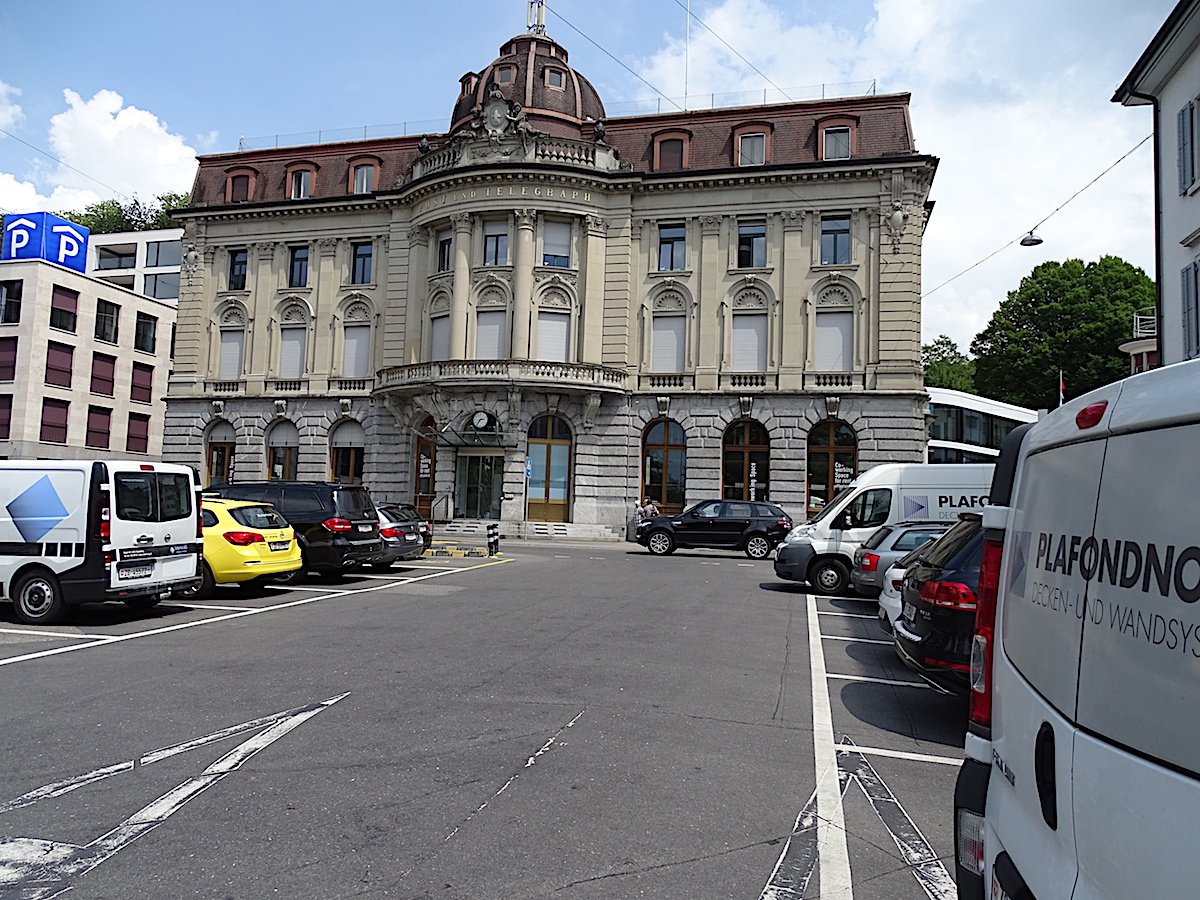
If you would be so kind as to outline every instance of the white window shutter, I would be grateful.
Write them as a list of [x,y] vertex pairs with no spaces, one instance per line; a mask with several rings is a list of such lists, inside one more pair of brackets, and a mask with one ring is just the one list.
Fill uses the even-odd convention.
[[351,325],[344,328],[342,376],[348,378],[367,378],[370,372],[370,337],[371,329],[369,325]]
[[548,312],[539,312],[537,321],[538,329],[538,360],[565,362],[569,360],[570,342],[569,338],[571,314]]
[[853,312],[822,312],[817,314],[815,370],[821,372],[847,372],[853,368],[853,332],[854,316]]
[[767,316],[763,314],[741,314],[733,316],[732,340],[733,362],[733,370],[739,372],[765,372],[767,368]]
[[571,224],[566,222],[559,222],[549,221],[545,223],[543,237],[543,254],[548,255],[570,257]]
[[678,315],[670,316],[659,315],[652,318],[651,372],[661,373],[679,373],[684,371],[685,363],[686,317]]
[[505,334],[507,319],[507,313],[503,310],[492,311],[482,311],[477,314],[476,350],[475,355],[476,359],[493,360],[507,358]]
[[301,327],[288,327],[281,330],[279,377],[289,379],[302,377],[305,373],[305,363],[307,336],[307,328]]
[[221,380],[232,380],[240,378],[243,373],[244,346],[245,334],[243,330],[226,329],[220,332],[219,376]]
[[449,358],[450,331],[450,323],[449,316],[439,316],[431,320],[431,348],[430,357],[431,361],[441,361]]

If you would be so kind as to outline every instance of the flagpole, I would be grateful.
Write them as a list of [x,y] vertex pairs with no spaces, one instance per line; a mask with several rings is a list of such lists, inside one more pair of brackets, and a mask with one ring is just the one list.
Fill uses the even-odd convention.
[[1064,382],[1062,369],[1060,367],[1059,374],[1059,407],[1063,406],[1064,400],[1065,382]]

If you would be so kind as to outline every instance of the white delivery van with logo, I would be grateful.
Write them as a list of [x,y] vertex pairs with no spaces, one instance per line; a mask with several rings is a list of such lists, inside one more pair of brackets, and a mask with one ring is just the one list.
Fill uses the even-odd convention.
[[0,461],[0,590],[13,604],[18,619],[31,624],[48,624],[62,619],[70,605],[120,599],[133,608],[147,608],[176,590],[195,584],[202,537],[198,487],[193,470],[184,466],[134,461],[59,460],[55,461]]
[[955,794],[956,863],[959,897],[1095,900],[1195,897],[1200,890],[1200,857],[1195,848],[1195,814],[1200,805],[1200,730],[1196,714],[1200,685],[1200,360],[1149,371],[1089,393],[1010,435],[998,461],[990,506],[983,511],[984,541],[972,657],[969,732]]
[[864,472],[834,496],[812,520],[793,529],[777,550],[775,564],[776,575],[787,580],[805,581],[825,593],[840,593],[848,584],[855,550],[880,526],[911,520],[955,520],[960,512],[979,511],[986,505],[994,466],[990,464],[936,464],[900,463],[879,465]]

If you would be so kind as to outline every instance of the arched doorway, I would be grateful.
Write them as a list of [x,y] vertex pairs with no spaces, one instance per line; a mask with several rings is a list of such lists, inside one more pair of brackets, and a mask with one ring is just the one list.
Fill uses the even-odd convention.
[[427,519],[432,517],[432,508],[435,497],[435,481],[437,446],[435,421],[432,416],[426,416],[417,427],[414,445],[414,502],[419,514]]
[[267,436],[267,480],[295,480],[297,476],[299,440],[298,428],[291,421],[284,419],[272,426]]
[[723,438],[722,499],[764,501],[769,500],[770,438],[765,426],[755,420],[743,419],[734,422],[726,430]]
[[642,498],[649,498],[663,514],[676,514],[683,510],[686,494],[686,433],[679,423],[670,419],[661,419],[650,422],[643,434]]
[[208,485],[231,481],[233,477],[233,465],[236,442],[236,435],[233,426],[227,421],[217,421],[210,431],[207,438],[206,457],[206,476]]
[[527,452],[529,463],[528,472],[527,519],[532,521],[565,522],[569,520],[570,498],[572,435],[569,425],[563,418],[553,415],[543,415],[533,420],[528,433]]
[[366,436],[362,425],[354,420],[345,420],[336,426],[330,436],[330,464],[332,481],[345,484],[361,484],[363,479]]
[[833,497],[840,490],[850,484],[857,473],[857,438],[852,428],[843,421],[831,419],[815,424],[808,435],[807,470],[808,493],[807,508],[809,517],[815,516]]

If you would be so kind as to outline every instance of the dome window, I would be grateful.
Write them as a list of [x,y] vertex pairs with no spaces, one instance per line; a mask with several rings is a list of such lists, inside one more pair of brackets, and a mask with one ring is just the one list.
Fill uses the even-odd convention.
[[566,87],[566,75],[565,71],[555,68],[547,68],[545,71],[545,82],[547,87],[557,90],[565,91]]
[[496,71],[496,82],[499,84],[508,84],[513,82],[515,77],[515,67],[511,66],[499,66]]

